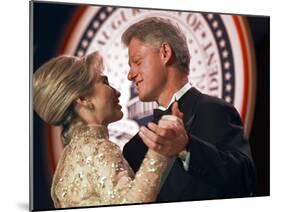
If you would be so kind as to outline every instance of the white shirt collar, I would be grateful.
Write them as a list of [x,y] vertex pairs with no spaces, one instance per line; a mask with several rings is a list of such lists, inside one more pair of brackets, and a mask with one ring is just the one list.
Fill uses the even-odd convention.
[[163,111],[168,109],[172,103],[179,100],[192,86],[189,82],[187,83],[179,90],[175,93],[174,94],[171,99],[169,104],[168,105],[166,109],[164,106],[160,105],[158,105],[158,109],[163,110]]

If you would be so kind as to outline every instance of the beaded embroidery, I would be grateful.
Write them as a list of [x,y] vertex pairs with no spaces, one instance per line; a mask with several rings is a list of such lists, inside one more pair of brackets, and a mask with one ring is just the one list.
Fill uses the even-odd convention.
[[109,141],[108,131],[105,126],[97,125],[89,125],[85,126],[80,126],[75,129],[73,134],[73,138],[65,148],[56,169],[53,179],[51,191],[52,198],[54,202],[55,207],[59,208],[85,206],[132,203],[154,202],[159,190],[160,178],[166,167],[168,162],[167,158],[150,150],[149,149],[138,172],[135,174],[129,166],[127,162],[124,158],[120,149],[117,145]]

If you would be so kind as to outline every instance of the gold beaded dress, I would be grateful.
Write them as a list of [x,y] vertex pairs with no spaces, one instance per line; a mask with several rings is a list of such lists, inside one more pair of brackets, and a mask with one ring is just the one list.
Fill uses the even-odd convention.
[[160,179],[168,164],[169,159],[149,149],[138,172],[134,173],[123,156],[119,146],[109,141],[108,131],[106,127],[101,125],[85,125],[74,128],[73,136],[70,142],[63,150],[63,154],[58,163],[53,179],[51,190],[51,195],[56,208],[76,207],[87,206],[116,204],[135,203],[154,202],[159,191]]

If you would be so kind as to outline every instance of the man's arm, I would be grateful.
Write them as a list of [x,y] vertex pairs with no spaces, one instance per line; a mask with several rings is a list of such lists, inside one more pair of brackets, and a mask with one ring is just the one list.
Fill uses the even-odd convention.
[[207,101],[198,106],[195,119],[191,130],[189,134],[190,138],[189,150],[191,154],[189,164],[189,173],[192,175],[204,180],[208,184],[219,189],[223,193],[224,197],[229,197],[250,196],[255,189],[256,179],[256,173],[254,164],[252,159],[250,147],[248,140],[245,138],[243,126],[239,115],[235,108],[232,105],[220,102],[213,102],[209,103]]
[[[238,112],[232,106],[225,104],[202,104],[198,109],[192,128],[187,137],[181,135],[185,134],[180,126],[175,133],[170,129],[160,130],[158,126],[149,124],[142,134],[146,133],[146,137],[143,138],[144,143],[150,148],[154,148],[159,153],[172,156],[178,154],[180,150],[187,149],[190,153],[190,160],[187,174],[202,180],[207,184],[217,189],[222,193],[224,197],[248,196],[254,191],[255,183],[255,168],[252,159],[248,141],[245,139],[243,127]],[[158,147],[160,143],[161,148]]]

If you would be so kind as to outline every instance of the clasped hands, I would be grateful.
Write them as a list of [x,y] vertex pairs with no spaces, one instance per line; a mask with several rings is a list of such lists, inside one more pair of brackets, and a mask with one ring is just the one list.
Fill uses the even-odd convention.
[[172,106],[172,115],[166,115],[162,116],[158,123],[159,124],[151,123],[153,122],[148,123],[147,127],[141,127],[139,133],[139,134],[143,141],[149,148],[162,155],[169,157],[175,156],[185,149],[189,142],[189,138],[184,127],[183,120],[183,113],[179,110],[177,101]]

